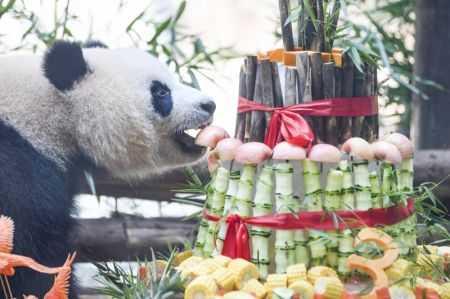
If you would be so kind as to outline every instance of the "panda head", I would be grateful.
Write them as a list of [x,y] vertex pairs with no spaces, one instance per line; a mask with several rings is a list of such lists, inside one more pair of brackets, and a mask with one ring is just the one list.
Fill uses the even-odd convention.
[[58,41],[48,50],[44,58],[43,67],[44,74],[55,90],[55,96],[60,97],[67,107],[67,120],[73,128],[73,138],[79,151],[99,166],[116,176],[128,179],[133,178],[144,178],[178,166],[193,163],[203,156],[205,149],[194,144],[194,139],[184,132],[189,129],[199,129],[211,123],[215,107],[211,98],[194,89],[184,85],[177,81],[165,65],[146,52],[135,49],[109,49],[101,43],[92,43],[87,47],[82,47],[79,43]]

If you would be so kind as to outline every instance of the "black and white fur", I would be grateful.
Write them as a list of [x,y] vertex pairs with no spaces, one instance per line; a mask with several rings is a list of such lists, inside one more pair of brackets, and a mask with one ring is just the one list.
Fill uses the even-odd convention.
[[[15,221],[14,253],[28,256],[47,266],[58,266],[63,264],[69,252],[74,252],[67,237],[74,224],[70,216],[74,211],[73,198],[76,193],[76,184],[84,167],[92,166],[102,168],[117,177],[129,180],[146,178],[197,160],[204,154],[204,149],[194,145],[193,138],[185,134],[183,130],[199,128],[210,123],[215,109],[214,101],[196,90],[179,83],[165,66],[148,53],[134,49],[108,49],[103,43],[91,42],[85,49],[78,43],[58,41],[43,56],[0,56],[0,213],[10,217]],[[51,286],[54,278],[23,269],[18,267],[16,276],[10,278],[14,295],[19,298],[23,295],[33,294],[41,298]],[[72,284],[71,298],[77,298]]]

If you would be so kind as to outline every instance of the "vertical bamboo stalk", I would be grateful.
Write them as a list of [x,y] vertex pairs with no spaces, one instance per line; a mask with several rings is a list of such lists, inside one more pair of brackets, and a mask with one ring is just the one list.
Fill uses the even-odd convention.
[[342,82],[343,72],[341,67],[338,67],[334,66],[334,70],[335,86],[335,97],[338,98],[342,97]]
[[317,49],[315,49],[319,52],[325,52],[325,41],[324,20],[324,13],[325,15],[323,4],[323,0],[317,0],[317,19],[318,23],[317,36]]
[[296,54],[296,64],[299,81],[299,102],[309,102],[312,100],[311,87],[311,74],[309,56],[307,52],[304,52]]
[[[246,93],[247,99],[253,101],[254,97],[255,87],[256,76],[257,66],[257,60],[256,56],[248,56],[246,62]],[[245,138],[244,136],[245,141],[249,140],[250,136],[251,124],[251,120],[252,112],[247,112],[246,114],[245,129]]]
[[292,68],[287,68],[285,72],[285,94],[284,105],[285,107],[289,106],[294,105],[296,104],[297,92],[296,84],[297,82],[297,73],[296,69]]
[[[323,99],[322,69],[322,57],[321,53],[316,52],[311,54],[310,58],[311,74],[311,79],[312,101],[316,100]],[[315,134],[316,143],[323,143],[325,140],[325,125],[323,117],[313,117],[313,130]]]
[[303,0],[298,0],[298,6],[301,7],[301,11],[297,21],[297,45],[298,47],[302,47],[307,44],[305,43],[304,42],[304,37],[305,39],[304,33],[306,30],[307,12],[304,6]]
[[[377,70],[377,66],[374,66],[374,78],[373,76],[374,82],[374,88],[373,95],[376,96],[378,95],[378,79]],[[380,138],[379,137],[379,116],[378,113],[375,117],[374,115],[375,120],[374,125],[374,130],[376,134],[376,139]]]
[[294,51],[295,48],[294,45],[293,35],[291,23],[287,24],[285,24],[287,19],[288,19],[290,12],[290,0],[279,0],[279,5],[281,24],[281,28],[284,47],[286,51]]
[[[334,0],[332,9],[331,16],[333,16],[332,22],[330,30],[333,32],[335,32],[336,31],[339,18],[340,11],[341,5],[341,0]],[[329,49],[326,49],[327,52],[332,50],[334,41],[333,38],[330,42]]]
[[[245,133],[245,128],[246,114],[242,113],[243,114],[240,114],[238,112],[236,120],[235,137],[236,138],[242,141],[244,141]],[[239,79],[239,96],[242,97],[246,98],[246,72],[245,65],[242,65],[240,70]]]
[[278,66],[279,65],[275,62],[270,62],[271,71],[272,77],[273,90],[274,104],[275,107],[283,107],[283,99],[282,90],[279,73]]
[[[264,141],[265,129],[265,116],[263,111],[252,111],[251,118],[250,132],[250,136],[249,141],[262,142]],[[254,97],[253,98],[256,103],[262,104],[263,99],[262,98],[262,93],[261,70],[261,64],[258,60],[257,67],[255,83]]]
[[[342,97],[348,98],[353,97],[354,66],[352,61],[348,55],[344,54],[342,58],[343,59],[342,76],[342,86],[341,91]],[[340,143],[344,142],[352,136],[352,117],[341,117],[340,120]]]
[[[313,22],[312,21],[311,16],[308,16],[307,19],[305,30],[305,36],[304,38],[305,42],[304,46],[306,47],[305,50],[315,50],[317,45],[317,40],[315,37],[316,33]],[[310,5],[312,8],[315,18],[317,19],[317,0],[305,0],[303,1],[308,1]]]
[[[335,85],[334,66],[333,62],[323,64],[322,70],[323,92],[324,98],[326,99],[335,97]],[[338,139],[337,124],[336,117],[325,117],[326,129],[326,136],[325,140],[327,144],[338,145]]]
[[[365,78],[365,74],[356,68],[354,69],[353,88],[354,97],[361,97],[365,95],[364,87],[365,83],[364,84]],[[352,136],[355,137],[365,137],[363,133],[363,127],[364,117],[360,116],[356,116],[358,117],[352,117]]]
[[[261,70],[260,72],[261,80],[262,94],[263,104],[268,107],[274,107],[273,85],[272,78],[272,73],[269,59],[264,59],[260,61],[260,66]],[[272,112],[264,112],[265,118],[265,124],[268,125],[271,119]]]

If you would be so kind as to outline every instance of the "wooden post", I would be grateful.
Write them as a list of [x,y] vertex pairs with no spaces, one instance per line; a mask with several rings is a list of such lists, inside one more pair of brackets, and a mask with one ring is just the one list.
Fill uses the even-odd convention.
[[294,105],[296,104],[297,92],[296,83],[297,85],[297,73],[296,69],[292,68],[286,68],[285,73],[285,98],[284,105],[285,107],[289,106]]
[[[342,76],[342,87],[341,89],[342,97],[347,97],[345,98],[353,97],[354,65],[350,58],[347,54],[344,54],[342,58],[343,59]],[[352,136],[352,117],[341,117],[340,120],[340,143],[344,142]]]
[[[333,33],[334,32],[336,31],[339,18],[340,11],[341,5],[341,0],[334,0],[331,15],[334,16],[332,22],[332,24],[330,29]],[[330,42],[329,49],[326,49],[327,52],[332,50],[334,40],[331,40]]]
[[[244,141],[245,133],[245,128],[246,114],[242,113],[243,114],[240,114],[238,112],[236,120],[235,137],[236,138],[242,141]],[[240,70],[239,79],[239,96],[242,97],[246,98],[246,76],[245,65],[243,65]]]
[[[361,97],[365,95],[365,89],[364,91],[365,82],[364,84],[365,78],[365,77],[364,73],[360,71],[355,67],[354,71],[353,90],[354,97]],[[356,116],[358,117],[352,117],[352,136],[355,137],[360,137],[365,138],[364,134],[363,133],[363,127],[364,117],[360,116]]]
[[[265,122],[265,115],[263,111],[252,111],[251,118],[250,132],[250,136],[249,141],[260,142],[264,142],[265,130],[266,127]],[[262,104],[263,99],[262,98],[262,93],[261,70],[261,64],[259,60],[257,63],[257,67],[255,84],[254,101],[258,103]]]
[[296,54],[296,64],[299,81],[299,102],[308,102],[312,100],[311,87],[311,74],[309,56],[307,52],[304,52]]
[[[274,107],[274,95],[273,90],[272,73],[269,59],[264,59],[260,61],[260,65],[261,71],[260,70],[262,92],[263,104],[267,107]],[[265,116],[265,122],[267,126],[271,120],[272,112],[264,112]]]
[[[254,97],[255,87],[256,76],[257,66],[257,60],[256,56],[248,56],[246,60],[246,91],[247,99],[253,101]],[[252,112],[247,112],[246,114],[245,129],[245,141],[249,140],[250,136],[251,124],[251,120]]]
[[292,27],[291,23],[287,24],[285,24],[287,19],[288,19],[291,9],[290,8],[290,0],[279,0],[279,5],[281,24],[281,28],[284,47],[286,51],[294,51],[295,48],[294,45]]
[[305,9],[304,5],[303,0],[298,0],[297,2],[299,7],[302,7],[301,12],[297,20],[297,45],[298,47],[302,47],[306,46],[306,43],[304,43],[304,37],[303,32],[305,31],[307,16],[307,12]]
[[[310,55],[311,76],[311,80],[312,100],[316,100],[323,99],[322,69],[322,53],[316,52]],[[325,143],[325,128],[324,117],[313,117],[313,130],[315,134],[315,138],[317,143]]]
[[[331,98],[335,98],[335,85],[334,66],[333,62],[323,64],[322,71],[323,91],[323,95],[325,99]],[[326,129],[326,136],[325,140],[327,144],[338,145],[338,137],[337,124],[336,117],[325,117]]]
[[278,66],[279,65],[275,62],[270,62],[271,71],[272,77],[273,90],[274,104],[275,107],[283,107],[283,99],[282,90],[279,73]]
[[[368,142],[373,142],[377,139],[376,118],[379,116],[375,115],[373,116],[368,116],[364,117],[363,135]],[[367,65],[366,69],[364,85],[364,92],[365,96],[373,96],[375,88],[374,85],[374,73],[376,73],[376,69],[375,66]]]

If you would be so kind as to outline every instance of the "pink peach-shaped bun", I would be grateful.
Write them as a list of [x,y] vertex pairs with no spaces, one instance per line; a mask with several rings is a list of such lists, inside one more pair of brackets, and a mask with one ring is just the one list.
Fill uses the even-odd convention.
[[317,144],[313,146],[312,146],[308,153],[308,159],[318,162],[328,162],[332,163],[334,162],[338,162],[342,159],[342,155],[339,149],[336,147],[332,145],[328,144]]
[[260,163],[270,158],[272,151],[268,146],[263,143],[255,142],[249,142],[240,146],[236,149],[235,160],[236,162],[244,164],[255,164]]
[[228,133],[222,128],[217,126],[211,125],[210,125],[201,130],[198,134],[195,140],[195,144],[206,147],[215,147],[218,142],[223,139],[228,138],[230,137]]
[[376,158],[380,159],[388,163],[395,164],[401,164],[402,162],[402,157],[400,152],[397,148],[396,146],[391,143],[384,141],[378,141],[371,144],[372,149],[374,154]]
[[369,143],[365,140],[361,138],[357,137],[352,137],[344,142],[341,147],[341,151],[349,154],[355,157],[360,159],[371,160],[375,159],[373,151]]
[[273,151],[272,159],[277,160],[302,160],[306,159],[306,152],[304,148],[291,144],[285,141],[282,142],[276,145]]
[[414,146],[412,142],[405,135],[398,133],[392,133],[383,137],[382,140],[393,144],[400,152],[402,156],[402,158],[406,158],[410,157],[414,155]]
[[225,161],[234,160],[236,152],[236,149],[244,143],[241,140],[233,138],[227,138],[220,140],[217,144],[215,150],[217,151],[219,159],[222,161]]
[[207,155],[207,159],[208,169],[210,173],[214,173],[217,169],[219,167],[219,163],[218,154],[216,150],[211,150]]

